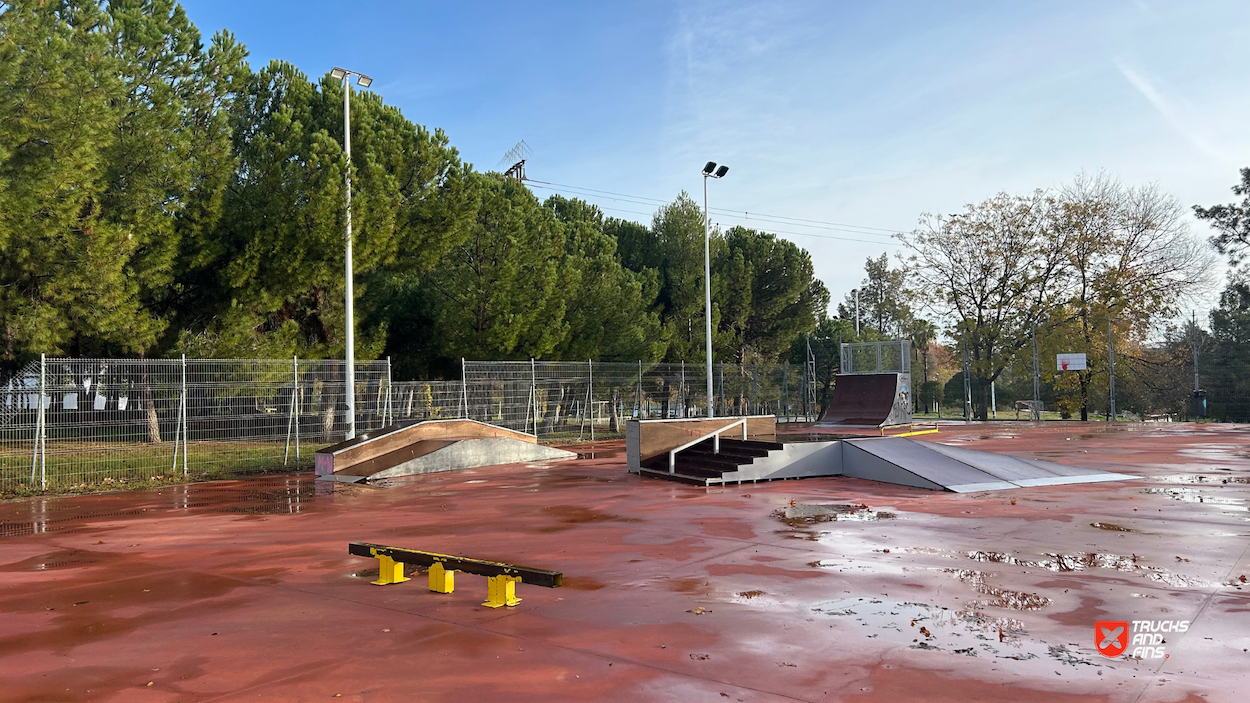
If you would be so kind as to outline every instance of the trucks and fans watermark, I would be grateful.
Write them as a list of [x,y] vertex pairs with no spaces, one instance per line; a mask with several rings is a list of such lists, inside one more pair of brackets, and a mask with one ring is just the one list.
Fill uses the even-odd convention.
[[1117,658],[1128,652],[1129,657],[1135,659],[1155,659],[1166,658],[1170,656],[1166,651],[1166,635],[1173,633],[1179,634],[1187,631],[1190,625],[1190,620],[1135,620],[1131,621],[1098,621],[1095,625],[1095,642],[1099,653],[1108,658]]

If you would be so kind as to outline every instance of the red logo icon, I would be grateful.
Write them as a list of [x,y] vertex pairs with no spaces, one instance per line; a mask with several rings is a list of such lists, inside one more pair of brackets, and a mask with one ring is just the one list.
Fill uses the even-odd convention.
[[1128,646],[1129,638],[1129,623],[1125,621],[1096,621],[1095,626],[1095,643],[1098,650],[1104,657],[1115,658],[1122,654]]

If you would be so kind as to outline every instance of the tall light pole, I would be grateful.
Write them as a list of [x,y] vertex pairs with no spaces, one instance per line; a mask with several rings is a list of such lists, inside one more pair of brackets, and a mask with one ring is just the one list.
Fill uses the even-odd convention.
[[728,172],[728,167],[723,165],[719,166],[714,162],[708,161],[703,170],[704,181],[705,219],[705,318],[706,340],[706,367],[708,418],[714,418],[713,368],[712,347],[712,320],[710,284],[710,224],[708,206],[708,178],[723,178]]
[[347,408],[347,424],[345,439],[350,440],[356,437],[355,427],[354,320],[354,297],[352,251],[351,195],[350,100],[351,87],[348,79],[353,75],[357,76],[357,84],[363,88],[369,88],[373,79],[363,74],[338,67],[334,67],[331,72],[331,77],[341,81],[344,94],[344,135],[345,175],[345,311],[346,318],[345,353],[346,378],[345,383],[345,396]]

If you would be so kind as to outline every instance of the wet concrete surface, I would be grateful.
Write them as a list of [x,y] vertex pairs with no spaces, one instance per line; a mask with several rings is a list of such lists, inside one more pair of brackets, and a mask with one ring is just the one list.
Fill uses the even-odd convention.
[[[1250,684],[1250,560],[1250,426],[988,423],[948,428],[923,439],[1139,475],[1138,481],[953,495],[838,477],[704,488],[627,475],[619,441],[578,448],[585,458],[568,462],[494,467],[400,479],[380,487],[314,483],[308,475],[215,482],[148,491],[0,502],[0,700],[45,701],[425,700],[894,701],[1240,701]],[[567,586],[556,590],[519,585],[520,606],[484,609],[485,578],[460,574],[453,594],[430,594],[421,575],[404,584],[375,587],[376,563],[346,554],[349,541],[367,541],[562,570]],[[1192,620],[1188,632],[1167,635],[1165,659],[1104,658],[1095,650],[1095,620]]]

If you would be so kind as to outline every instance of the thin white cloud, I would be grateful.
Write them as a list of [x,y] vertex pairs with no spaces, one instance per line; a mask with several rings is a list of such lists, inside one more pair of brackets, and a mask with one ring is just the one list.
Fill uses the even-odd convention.
[[1221,163],[1226,163],[1230,161],[1227,154],[1213,145],[1194,123],[1195,121],[1184,108],[1166,97],[1145,77],[1119,59],[1113,59],[1117,69],[1152,105],[1174,131],[1188,141],[1200,152]]

